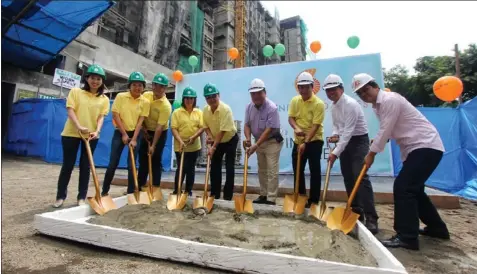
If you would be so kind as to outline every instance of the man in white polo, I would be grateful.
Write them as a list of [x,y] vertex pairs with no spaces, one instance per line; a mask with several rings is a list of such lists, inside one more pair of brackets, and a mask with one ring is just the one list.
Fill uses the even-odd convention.
[[[327,140],[331,143],[337,143],[336,147],[329,156],[328,160],[332,166],[338,157],[340,160],[340,166],[348,196],[350,195],[363,166],[365,157],[369,150],[369,142],[368,129],[363,110],[357,101],[344,93],[343,81],[339,75],[331,74],[325,79],[323,87],[327,96],[333,103],[331,108],[333,127],[333,135]],[[375,207],[373,189],[367,173],[363,178],[360,187],[352,204],[353,211],[360,214],[360,221],[364,221],[367,228],[374,234],[378,233],[378,216]]]
[[[277,105],[267,98],[265,86],[264,82],[260,79],[253,79],[249,88],[249,92],[251,96],[252,102],[247,105],[245,114],[244,131],[246,140],[246,144],[249,148],[249,156],[256,152],[257,154],[258,171],[260,186],[260,196],[253,202],[261,204],[271,204],[275,205],[278,189],[279,158],[283,143],[283,139],[280,133],[280,123]],[[252,146],[251,135],[255,138],[255,142]]]

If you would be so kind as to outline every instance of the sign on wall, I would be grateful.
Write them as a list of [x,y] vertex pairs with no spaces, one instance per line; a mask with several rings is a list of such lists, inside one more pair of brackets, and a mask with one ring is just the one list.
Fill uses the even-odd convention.
[[56,68],[53,80],[53,84],[67,89],[70,89],[75,87],[78,88],[80,87],[81,76],[77,74],[67,71]]
[[[379,123],[370,105],[364,103],[351,91],[351,81],[354,74],[361,73],[368,73],[375,78],[380,87],[384,87],[384,82],[380,54],[369,54],[365,55],[288,63],[276,65],[250,67],[232,70],[225,70],[191,74],[185,75],[183,80],[179,82],[176,88],[177,99],[181,99],[182,90],[189,85],[198,91],[198,98],[197,105],[202,109],[206,104],[203,94],[203,87],[209,82],[215,84],[220,92],[220,99],[232,108],[234,119],[238,128],[241,141],[244,140],[243,127],[246,106],[251,101],[248,89],[250,82],[255,78],[260,78],[265,82],[268,98],[278,105],[282,134],[285,139],[280,156],[280,173],[293,173],[292,165],[293,131],[288,122],[288,105],[293,96],[299,95],[295,82],[299,74],[304,71],[310,72],[315,79],[315,93],[325,104],[324,137],[332,136],[332,127],[330,101],[321,87],[324,80],[331,73],[340,75],[344,81],[345,93],[359,101],[363,108],[368,125],[370,138],[375,136],[379,128]],[[374,164],[369,171],[369,175],[393,175],[392,155],[389,143],[383,152],[377,155]],[[322,173],[326,171],[327,159],[330,151],[325,145],[321,154],[321,165]],[[244,153],[240,142],[237,151],[237,169],[243,168]],[[249,172],[257,172],[256,154],[249,159]],[[332,168],[332,174],[340,174],[339,159]]]

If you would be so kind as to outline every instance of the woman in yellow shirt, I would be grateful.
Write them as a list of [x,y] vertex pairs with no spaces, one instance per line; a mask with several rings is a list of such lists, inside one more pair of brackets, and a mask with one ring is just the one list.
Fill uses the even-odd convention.
[[202,111],[196,107],[197,93],[190,86],[184,89],[182,96],[182,106],[173,112],[171,122],[172,133],[174,137],[174,149],[178,166],[175,175],[175,183],[174,194],[176,194],[178,185],[181,156],[182,149],[184,149],[184,163],[182,178],[182,182],[186,177],[186,184],[185,191],[192,197],[192,190],[195,177],[195,169],[201,146],[200,135],[204,132],[203,125]]
[[56,201],[53,206],[57,208],[62,206],[67,196],[67,189],[76,160],[78,150],[81,143],[81,153],[79,165],[79,183],[77,199],[78,206],[84,204],[87,195],[90,173],[90,169],[89,162],[85,146],[80,137],[79,132],[91,138],[90,143],[92,153],[94,153],[105,116],[109,113],[110,107],[110,100],[103,94],[104,90],[105,71],[99,65],[91,65],[88,69],[86,75],[86,81],[83,89],[78,88],[74,88],[69,92],[66,103],[68,118],[66,122],[62,134],[63,162],[58,181],[57,190]]

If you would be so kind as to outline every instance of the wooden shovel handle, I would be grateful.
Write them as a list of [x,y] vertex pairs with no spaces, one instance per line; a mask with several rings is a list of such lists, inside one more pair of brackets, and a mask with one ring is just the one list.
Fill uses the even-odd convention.
[[137,173],[135,159],[134,151],[133,147],[129,144],[128,143],[129,150],[129,154],[131,162],[132,169],[134,182],[135,186],[135,192],[138,192],[139,190],[138,182],[137,177]]
[[245,151],[244,167],[243,182],[243,190],[244,200],[247,192],[246,189],[247,189],[248,175],[248,148],[246,148]]
[[96,192],[95,194],[95,198],[98,203],[101,204],[101,197],[100,193],[99,180],[98,180],[92,153],[91,148],[89,142],[91,137],[85,138],[81,132],[82,131],[78,131],[79,135],[84,142],[89,162],[90,165],[90,169],[92,174]]
[[[203,199],[203,203],[204,205],[208,197],[207,192],[208,194],[208,186],[210,170],[210,155],[207,155],[207,161],[206,174],[204,188]],[[210,145],[209,146],[210,148]]]

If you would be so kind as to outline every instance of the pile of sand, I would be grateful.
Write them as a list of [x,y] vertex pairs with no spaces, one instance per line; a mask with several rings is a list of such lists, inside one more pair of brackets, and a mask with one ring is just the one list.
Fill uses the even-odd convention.
[[298,219],[273,212],[257,212],[253,215],[238,215],[232,210],[215,206],[211,214],[203,215],[195,215],[188,205],[182,212],[172,212],[167,210],[164,202],[155,202],[151,205],[128,205],[117,210],[113,210],[102,216],[97,216],[89,220],[90,223],[173,237],[199,242],[224,246],[235,247],[317,258],[332,261],[364,266],[377,266],[375,259],[361,245],[358,240],[345,235],[340,231],[331,231],[321,223],[311,218]]

